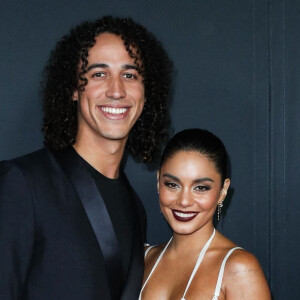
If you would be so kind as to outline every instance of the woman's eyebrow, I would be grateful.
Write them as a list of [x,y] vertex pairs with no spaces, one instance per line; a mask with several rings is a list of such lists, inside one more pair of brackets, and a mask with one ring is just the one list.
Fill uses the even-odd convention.
[[172,175],[168,173],[165,173],[161,176],[169,178],[176,181],[180,181],[178,177],[177,179],[177,177]]
[[[214,182],[214,180],[208,177],[201,177],[203,178],[198,178],[193,180],[194,185],[196,183],[200,183],[208,181],[210,182]],[[168,173],[165,173],[161,176],[166,177],[172,179],[172,180],[180,182],[180,179],[175,176]]]
[[204,178],[200,178],[193,180],[193,183],[199,183],[206,182],[204,181],[214,182],[214,180],[208,177],[202,177]]

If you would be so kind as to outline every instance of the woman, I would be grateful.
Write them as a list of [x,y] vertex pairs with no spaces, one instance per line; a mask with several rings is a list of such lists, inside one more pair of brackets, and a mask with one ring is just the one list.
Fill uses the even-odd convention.
[[260,265],[254,256],[236,245],[213,228],[213,216],[217,209],[218,219],[230,184],[230,179],[226,177],[227,154],[224,145],[218,138],[208,131],[199,129],[189,129],[178,133],[170,140],[165,149],[161,161],[160,168],[157,174],[160,207],[163,214],[173,231],[173,236],[167,244],[147,248],[145,255],[145,268],[144,283],[140,296],[141,300],[185,300],[225,300],[241,300],[245,299],[266,300],[271,299],[269,288]]

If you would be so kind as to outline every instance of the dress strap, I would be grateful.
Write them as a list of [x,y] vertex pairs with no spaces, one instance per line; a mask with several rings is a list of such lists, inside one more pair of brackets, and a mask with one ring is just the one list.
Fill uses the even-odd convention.
[[187,285],[182,298],[181,300],[185,300],[185,296],[194,277],[203,259],[205,254],[211,243],[215,235],[215,228],[211,236],[202,249],[199,255],[196,263],[194,268]]
[[[162,257],[169,245],[172,240],[173,236],[172,236],[169,241],[166,245],[163,250],[160,254],[152,269],[144,283],[140,292],[140,294],[138,299],[141,300],[141,296],[144,289],[146,285],[152,274],[156,268]],[[150,247],[147,249],[148,250]]]
[[243,251],[243,248],[239,247],[235,247],[228,251],[227,255],[225,257],[222,262],[219,273],[217,282],[215,291],[212,300],[218,300],[218,298],[220,294],[221,286],[224,273],[225,265],[229,257],[234,251],[238,249],[242,249]]
[[144,260],[145,259],[150,250],[154,247],[156,246],[154,245],[150,246],[145,250],[144,256]]

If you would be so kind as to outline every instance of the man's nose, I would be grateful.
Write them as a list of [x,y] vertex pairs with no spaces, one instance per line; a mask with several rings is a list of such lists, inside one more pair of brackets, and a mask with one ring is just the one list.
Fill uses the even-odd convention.
[[126,93],[123,81],[121,80],[123,79],[117,76],[114,76],[109,80],[107,88],[106,93],[105,92],[106,97],[113,99],[121,99],[126,97]]
[[178,199],[177,201],[180,206],[184,207],[188,207],[193,205],[194,201],[192,196],[190,192],[188,191],[183,190],[179,195]]

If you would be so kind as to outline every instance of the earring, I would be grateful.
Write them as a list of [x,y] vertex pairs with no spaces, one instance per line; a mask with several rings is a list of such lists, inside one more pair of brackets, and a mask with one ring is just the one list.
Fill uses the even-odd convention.
[[219,203],[218,202],[217,212],[217,216],[218,222],[220,220],[221,210],[223,206],[223,201]]

